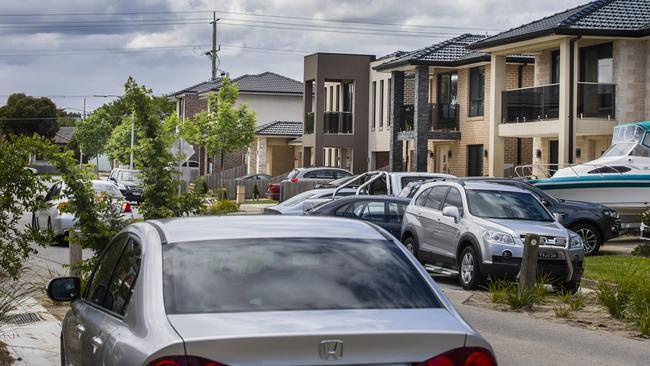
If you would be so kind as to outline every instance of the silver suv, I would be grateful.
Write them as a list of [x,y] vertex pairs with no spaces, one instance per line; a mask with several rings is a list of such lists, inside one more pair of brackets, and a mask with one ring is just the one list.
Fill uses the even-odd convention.
[[473,289],[480,285],[487,276],[512,278],[518,273],[522,258],[525,235],[529,233],[541,235],[541,244],[539,248],[538,273],[547,276],[556,289],[563,288],[569,291],[576,291],[580,285],[584,255],[582,240],[578,235],[562,226],[554,217],[532,194],[519,188],[490,183],[455,180],[443,180],[422,185],[405,212],[402,229],[402,243],[422,261],[429,264],[431,269],[445,273],[458,274],[462,286],[466,289]]

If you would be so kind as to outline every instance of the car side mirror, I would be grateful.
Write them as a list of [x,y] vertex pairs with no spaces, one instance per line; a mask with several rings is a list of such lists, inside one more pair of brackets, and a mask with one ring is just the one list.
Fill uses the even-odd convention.
[[454,218],[455,223],[456,222],[458,221],[460,217],[460,213],[457,207],[453,206],[447,206],[443,208],[442,214],[445,216]]
[[556,222],[557,222],[562,225],[564,220],[563,219],[563,215],[562,215],[558,213],[554,213],[553,216]]
[[67,302],[72,301],[78,298],[80,294],[81,286],[79,277],[61,277],[50,280],[47,286],[47,294],[49,298],[53,301],[58,302]]

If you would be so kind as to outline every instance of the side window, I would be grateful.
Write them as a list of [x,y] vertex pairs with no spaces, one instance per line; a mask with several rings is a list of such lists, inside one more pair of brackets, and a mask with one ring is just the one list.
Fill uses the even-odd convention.
[[104,303],[105,296],[108,291],[108,288],[113,271],[121,254],[127,239],[126,235],[121,235],[112,241],[103,253],[97,266],[96,266],[87,286],[86,294],[85,296],[86,300],[94,304],[102,307],[106,307]]
[[355,217],[354,213],[353,212],[353,204],[348,204],[343,206],[336,210],[335,215],[335,216],[342,217]]
[[351,174],[347,172],[343,171],[337,171],[339,170],[335,171],[335,175],[336,179],[338,179],[351,176]]
[[363,220],[376,221],[384,221],[385,211],[385,206],[384,202],[370,201],[362,201],[354,204],[354,215],[359,218]]
[[387,186],[385,177],[380,177],[380,178],[376,180],[372,183],[370,185],[370,190],[369,194],[376,195],[384,195],[388,194],[387,190]]
[[60,195],[61,186],[62,186],[61,182],[58,182],[51,187],[46,196],[45,199],[47,201],[58,199]]
[[444,207],[451,206],[457,207],[462,217],[463,213],[463,205],[462,196],[460,192],[457,188],[451,187],[448,193],[446,198]]
[[414,202],[415,205],[418,206],[424,206],[428,195],[431,190],[431,188],[424,190],[419,196],[418,196]]
[[304,178],[321,179],[334,179],[334,171],[330,170],[314,170],[316,171],[311,171],[304,174]]
[[388,205],[388,221],[392,223],[402,223],[402,219],[406,208],[406,205],[399,203],[393,202],[389,202]]
[[432,209],[437,210],[441,210],[441,204],[444,196],[448,188],[447,186],[437,186],[432,188],[428,195],[427,200],[425,206]]
[[129,239],[125,247],[118,263],[113,272],[104,301],[104,307],[117,314],[124,315],[133,291],[139,271],[141,262],[141,249],[138,243],[133,239]]

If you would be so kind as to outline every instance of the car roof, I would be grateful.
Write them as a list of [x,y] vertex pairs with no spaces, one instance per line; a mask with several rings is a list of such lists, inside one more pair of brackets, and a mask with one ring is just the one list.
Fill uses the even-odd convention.
[[530,192],[526,190],[510,185],[506,185],[498,183],[492,183],[484,181],[477,181],[471,180],[467,181],[461,180],[441,180],[439,181],[427,182],[420,187],[420,190],[439,185],[446,184],[454,183],[459,184],[470,190],[492,190],[497,191],[518,192],[522,192],[530,194]]
[[410,198],[400,197],[385,195],[355,195],[351,196],[346,196],[339,198],[331,203],[340,203],[352,201],[365,200],[378,201],[395,202],[404,203],[408,204],[411,200]]
[[145,221],[161,230],[164,236],[164,240],[169,243],[231,239],[264,238],[347,238],[370,239],[386,239],[381,233],[363,221],[324,217],[270,215],[237,215],[232,216],[201,216]]

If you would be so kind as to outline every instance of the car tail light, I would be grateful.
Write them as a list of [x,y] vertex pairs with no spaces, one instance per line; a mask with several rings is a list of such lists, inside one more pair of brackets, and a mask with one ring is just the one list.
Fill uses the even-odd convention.
[[123,202],[122,205],[122,213],[131,213],[132,211],[132,210],[131,206],[129,202]]
[[483,348],[475,347],[469,347],[467,348],[458,348],[432,358],[426,361],[416,364],[418,366],[497,366],[497,362],[491,352]]
[[298,179],[296,178],[292,178],[289,180],[293,183],[297,183],[298,181]]
[[148,364],[148,366],[225,366],[225,365],[212,361],[200,357],[192,356],[168,356],[153,361]]

